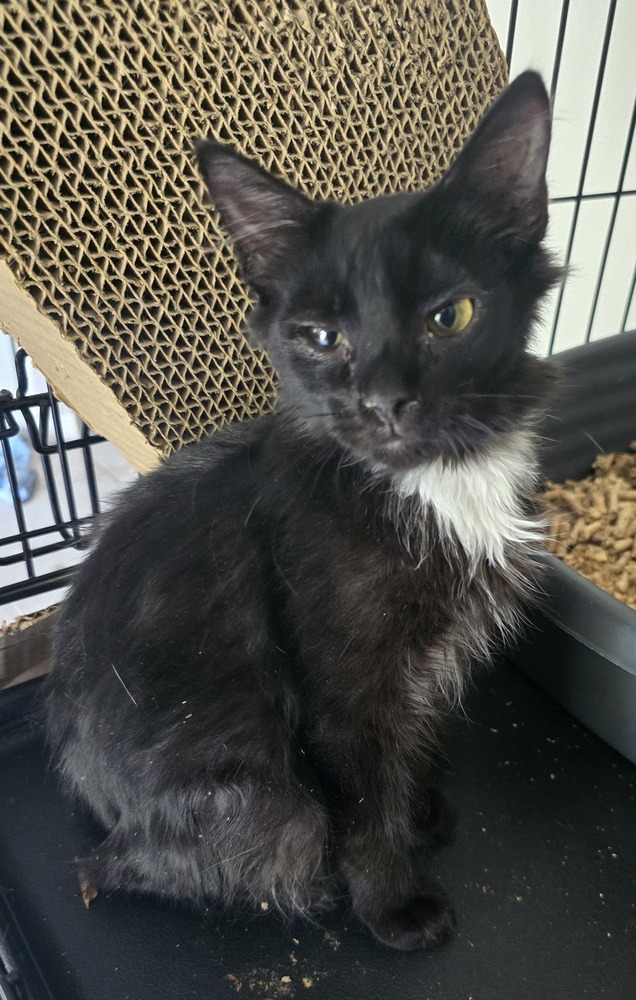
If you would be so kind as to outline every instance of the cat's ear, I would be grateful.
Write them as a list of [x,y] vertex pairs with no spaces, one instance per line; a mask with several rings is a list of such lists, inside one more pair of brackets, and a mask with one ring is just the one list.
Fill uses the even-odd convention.
[[508,234],[524,241],[539,242],[545,234],[548,212],[546,182],[545,178],[551,131],[551,118],[549,98],[541,77],[532,70],[520,75],[503,93],[486,114],[442,181],[442,187],[454,187],[457,197],[469,200],[488,213],[495,227],[502,235]]
[[260,294],[267,294],[280,276],[280,268],[284,261],[292,259],[302,243],[304,226],[317,210],[317,204],[225,145],[202,139],[195,147],[197,161],[213,202],[230,237],[247,283]]

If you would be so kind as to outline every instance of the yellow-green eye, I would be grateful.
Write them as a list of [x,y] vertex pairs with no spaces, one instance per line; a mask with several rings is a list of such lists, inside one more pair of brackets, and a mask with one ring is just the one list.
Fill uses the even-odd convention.
[[426,327],[432,334],[443,335],[455,334],[464,330],[470,322],[474,313],[473,301],[468,298],[462,298],[450,302],[430,313],[426,319]]
[[307,327],[305,331],[307,336],[314,346],[327,350],[332,350],[341,346],[345,341],[345,336],[341,331],[317,327]]

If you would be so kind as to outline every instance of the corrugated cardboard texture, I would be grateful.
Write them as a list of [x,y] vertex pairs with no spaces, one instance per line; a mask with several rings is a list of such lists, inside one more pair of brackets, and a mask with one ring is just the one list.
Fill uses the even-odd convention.
[[[160,455],[199,437],[205,429],[266,407],[274,390],[273,373],[263,354],[250,348],[241,334],[248,302],[214,213],[206,205],[190,152],[195,138],[208,135],[230,143],[312,195],[351,201],[383,191],[425,188],[445,168],[505,81],[505,65],[483,1],[325,0],[93,0],[6,0],[0,7],[0,122],[4,133],[0,161],[0,251],[20,288],[30,296],[82,362],[107,388],[119,417],[109,437],[127,453],[139,453],[139,433]],[[14,330],[50,380],[90,424],[91,396],[79,373],[71,377],[44,334]],[[12,308],[0,300],[0,325],[12,333]],[[136,433],[134,447],[127,441],[126,426]]]

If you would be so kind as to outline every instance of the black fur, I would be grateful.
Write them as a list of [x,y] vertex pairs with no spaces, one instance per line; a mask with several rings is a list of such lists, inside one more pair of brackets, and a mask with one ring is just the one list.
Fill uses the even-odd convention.
[[[445,178],[427,193],[383,197],[351,207],[310,201],[225,147],[207,141],[198,146],[199,163],[257,300],[251,326],[282,376],[277,412],[226,429],[176,455],[125,493],[79,574],[60,615],[47,700],[47,734],[67,785],[87,802],[108,834],[79,869],[87,886],[151,891],[174,899],[277,905],[285,911],[309,912],[346,890],[356,913],[380,940],[402,950],[443,942],[453,926],[453,909],[421,864],[421,848],[445,840],[453,827],[450,809],[428,785],[442,721],[475,655],[484,659],[493,633],[511,626],[531,568],[531,545],[506,543],[504,563],[470,554],[420,499],[397,498],[396,483],[403,472],[440,460],[456,468],[537,419],[549,383],[544,363],[526,352],[537,303],[557,276],[540,244],[546,225],[545,165],[549,139],[549,108],[543,84],[535,74],[524,74],[495,105]],[[426,316],[462,296],[474,301],[474,318],[465,331],[450,336],[430,334]],[[316,345],[312,327],[346,335],[335,349]],[[529,511],[530,488],[518,491],[518,509]]]

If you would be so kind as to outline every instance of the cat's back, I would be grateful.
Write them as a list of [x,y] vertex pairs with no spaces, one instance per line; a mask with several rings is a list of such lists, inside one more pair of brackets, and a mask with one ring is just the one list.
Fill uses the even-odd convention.
[[245,503],[258,487],[263,457],[273,430],[273,415],[264,415],[219,430],[174,454],[150,473],[141,477],[117,499],[112,509],[105,518],[99,535],[98,546],[107,537],[109,546],[124,550],[134,534],[136,546],[148,547],[160,540],[168,543],[176,538],[183,539],[204,531],[209,518],[219,516],[225,506]]
[[[272,479],[266,468],[271,461],[269,440],[273,432],[274,416],[267,415],[224,429],[174,455],[154,471],[140,478],[121,496],[104,519],[98,539],[80,569],[59,614],[54,639],[54,663],[51,685],[85,685],[88,677],[99,678],[114,663],[138,664],[144,650],[161,648],[184,635],[201,629],[203,620],[224,593],[231,600],[230,562],[256,581],[259,543],[257,518],[250,524],[249,515],[260,495],[263,481]],[[175,669],[180,656],[174,652]]]
[[162,561],[173,551],[190,542],[195,546],[209,530],[211,520],[218,526],[229,510],[235,515],[260,488],[264,452],[272,432],[272,415],[250,420],[222,429],[173,455],[152,472],[141,477],[117,499],[103,521],[93,553],[86,561],[80,573],[84,577],[99,563],[102,575],[110,554],[125,559],[145,557],[155,563]]

